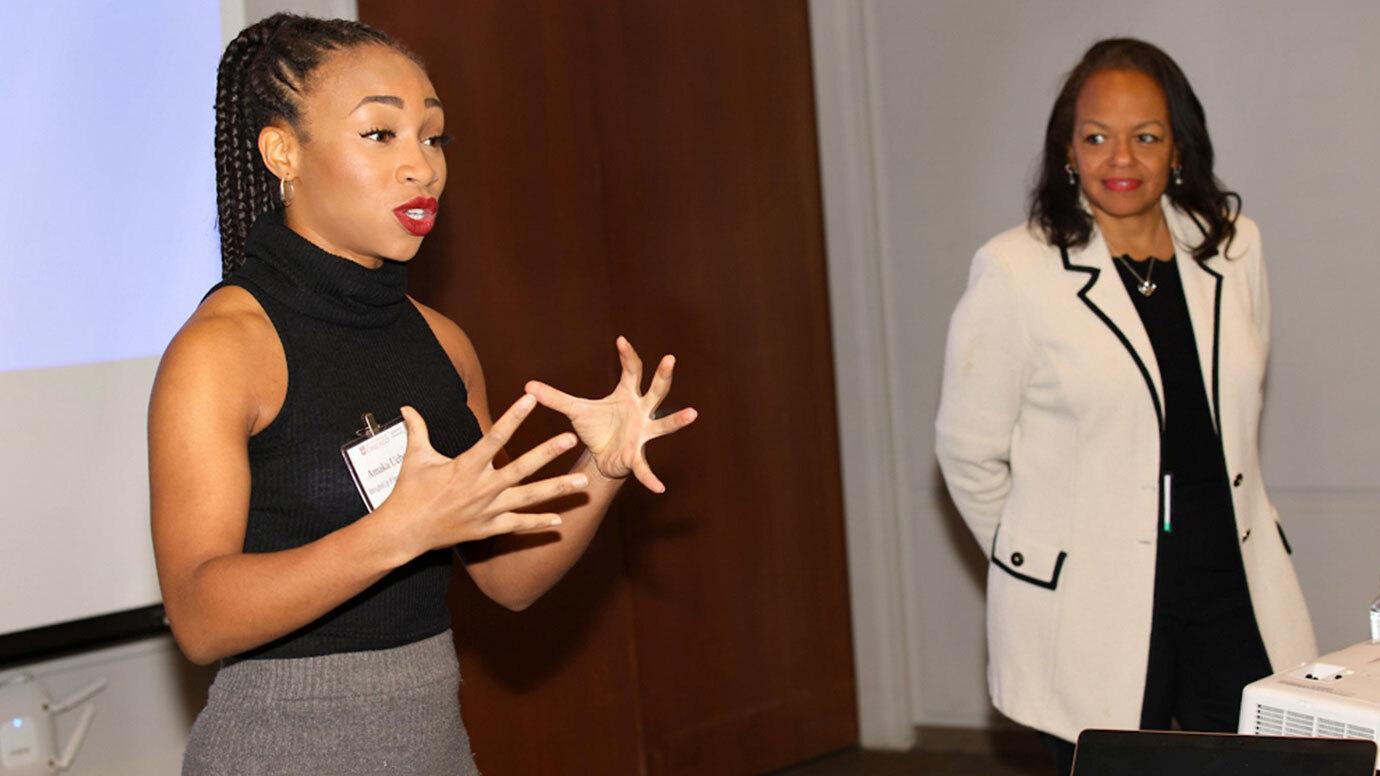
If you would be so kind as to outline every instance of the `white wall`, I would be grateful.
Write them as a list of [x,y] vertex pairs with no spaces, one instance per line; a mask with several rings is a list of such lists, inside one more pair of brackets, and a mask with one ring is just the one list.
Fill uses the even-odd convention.
[[[192,720],[202,706],[214,670],[191,665],[180,655],[170,637],[162,636],[22,667],[19,672],[30,674],[46,688],[49,698],[56,701],[98,679],[107,679],[108,687],[94,698],[96,713],[88,735],[69,773],[78,776],[171,776],[180,772],[181,757]],[[59,747],[65,743],[80,716],[79,709],[58,716]],[[13,710],[0,709],[0,718],[8,719]],[[13,674],[8,669],[0,673],[0,680]]]
[[1132,1],[811,0],[831,280],[864,742],[904,747],[909,736],[895,724],[900,712],[919,725],[987,726],[994,721],[985,694],[982,604],[983,557],[947,502],[931,451],[945,334],[974,250],[991,235],[1019,222],[1051,102],[1063,77],[1093,40],[1114,35],[1135,35],[1160,45],[1184,67],[1208,113],[1221,178],[1245,197],[1245,211],[1261,224],[1273,282],[1275,338],[1263,433],[1265,475],[1285,521],[1324,651],[1366,638],[1365,608],[1380,582],[1380,502],[1376,389],[1380,371],[1373,332],[1380,328],[1380,307],[1370,297],[1380,282],[1375,246],[1380,243],[1380,51],[1374,45],[1380,5],[1364,0],[1304,4],[1282,0]]
[[[214,671],[192,665],[180,655],[170,637],[162,636],[27,665],[9,665],[0,670],[0,680],[19,672],[33,675],[45,685],[55,700],[97,678],[106,678],[110,685],[94,699],[97,711],[90,732],[73,768],[68,772],[77,776],[173,776],[180,772],[181,757],[192,722],[202,706]],[[356,0],[221,0],[221,14],[224,42],[231,40],[241,28],[279,10],[326,17],[357,18]],[[71,712],[59,718],[60,738],[64,741],[80,714]]]

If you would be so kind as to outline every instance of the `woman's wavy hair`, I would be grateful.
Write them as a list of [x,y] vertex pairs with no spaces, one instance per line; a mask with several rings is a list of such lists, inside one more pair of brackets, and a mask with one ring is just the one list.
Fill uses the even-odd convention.
[[282,206],[277,182],[261,158],[257,145],[260,129],[276,122],[284,123],[305,137],[300,108],[310,75],[334,52],[371,44],[389,47],[420,63],[402,44],[381,31],[357,21],[313,18],[279,12],[244,29],[227,47],[218,66],[215,108],[215,155],[218,213],[223,275],[228,276],[243,263],[243,245],[251,225],[259,215]]
[[1205,237],[1192,253],[1200,261],[1217,253],[1217,247],[1225,242],[1228,247],[1236,232],[1235,221],[1241,202],[1239,194],[1225,189],[1213,172],[1214,154],[1202,105],[1179,66],[1161,49],[1144,41],[1128,38],[1113,38],[1096,42],[1068,75],[1056,99],[1048,121],[1039,175],[1029,197],[1029,219],[1051,244],[1065,249],[1086,246],[1095,223],[1092,215],[1080,204],[1080,186],[1069,184],[1067,171],[1068,147],[1073,138],[1075,106],[1082,87],[1093,74],[1107,70],[1135,70],[1154,78],[1166,97],[1174,142],[1178,153],[1182,183],[1171,182],[1166,192],[1172,203],[1195,218]]

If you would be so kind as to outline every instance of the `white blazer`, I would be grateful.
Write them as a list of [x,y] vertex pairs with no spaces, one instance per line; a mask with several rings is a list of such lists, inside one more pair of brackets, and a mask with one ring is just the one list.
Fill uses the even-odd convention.
[[[937,454],[951,497],[991,561],[987,583],[989,684],[993,705],[1017,722],[1073,741],[1085,727],[1138,728],[1149,649],[1159,517],[1165,496],[1160,479],[1160,436],[1164,406],[1160,373],[1150,340],[1097,229],[1085,248],[1062,252],[1022,226],[1000,234],[976,252],[968,286],[951,320],[937,428]],[[1193,219],[1164,200],[1162,205],[1178,251],[1178,265],[1212,414],[1221,437],[1251,602],[1271,664],[1277,671],[1317,656],[1314,633],[1277,513],[1266,494],[1259,464],[1258,430],[1270,332],[1268,290],[1257,226],[1240,216],[1228,259],[1219,253],[1199,263],[1191,255],[1204,236]]]

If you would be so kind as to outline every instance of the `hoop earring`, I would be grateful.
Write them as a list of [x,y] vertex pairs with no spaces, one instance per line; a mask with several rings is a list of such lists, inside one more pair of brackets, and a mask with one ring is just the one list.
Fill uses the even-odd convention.
[[1176,165],[1171,168],[1173,175],[1173,183],[1177,186],[1182,186],[1183,182],[1182,173],[1183,169],[1181,165]]
[[279,179],[279,186],[280,200],[284,208],[290,206],[294,194],[292,181],[285,178]]
[[1078,178],[1076,170],[1071,165],[1066,163],[1064,167],[1068,177],[1068,184],[1071,186],[1076,186],[1078,182]]

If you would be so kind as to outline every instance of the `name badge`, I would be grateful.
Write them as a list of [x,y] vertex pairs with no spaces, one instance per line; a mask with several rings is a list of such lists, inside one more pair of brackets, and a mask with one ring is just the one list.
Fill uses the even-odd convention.
[[366,427],[356,432],[356,438],[342,445],[341,451],[354,482],[368,510],[372,512],[388,498],[396,484],[407,446],[407,431],[401,417],[382,425],[377,424],[372,414],[366,413],[363,418]]

